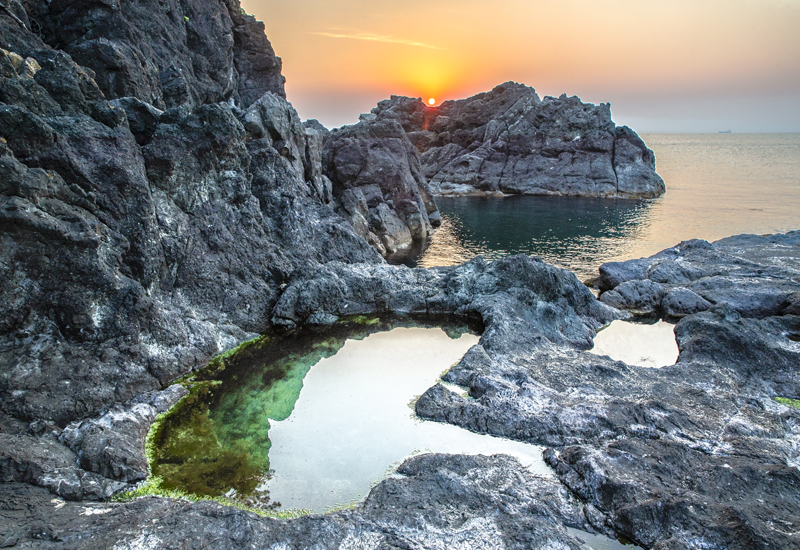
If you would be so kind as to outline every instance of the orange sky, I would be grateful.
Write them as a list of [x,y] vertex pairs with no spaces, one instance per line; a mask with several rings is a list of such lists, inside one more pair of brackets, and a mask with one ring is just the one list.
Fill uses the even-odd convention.
[[591,102],[611,101],[615,120],[643,131],[714,131],[731,128],[735,131],[800,131],[800,0],[407,0],[403,2],[376,0],[242,0],[243,7],[266,24],[267,34],[284,65],[288,96],[303,118],[317,118],[329,127],[356,122],[357,116],[391,94],[456,99],[484,91],[510,79],[533,86],[544,96],[565,92]]

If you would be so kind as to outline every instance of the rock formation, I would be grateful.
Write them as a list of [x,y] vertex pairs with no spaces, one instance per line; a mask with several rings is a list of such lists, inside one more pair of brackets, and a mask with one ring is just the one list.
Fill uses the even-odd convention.
[[332,131],[325,137],[322,161],[324,171],[331,181],[339,212],[351,222],[357,233],[365,238],[383,255],[392,254],[411,245],[412,241],[425,241],[440,221],[438,209],[430,193],[415,150],[399,123],[389,120],[376,120],[372,117],[363,117],[361,122]]
[[602,264],[597,282],[602,292],[600,299],[607,304],[639,313],[679,318],[706,310],[715,305],[725,304],[745,317],[764,318],[779,315],[800,315],[800,230],[786,234],[769,236],[741,235],[727,238],[711,243],[701,240],[689,240],[648,258]]
[[[587,548],[564,527],[624,535],[647,548],[800,548],[800,412],[772,399],[799,396],[798,234],[685,243],[648,259],[602,267],[603,304],[573,274],[524,256],[429,270],[387,266],[363,234],[379,249],[403,245],[401,221],[411,238],[428,231],[437,213],[425,193],[423,168],[442,161],[432,179],[445,190],[444,174],[462,174],[458,157],[488,177],[486,184],[452,179],[453,189],[515,192],[500,164],[515,174],[558,173],[530,186],[547,192],[585,190],[600,196],[644,196],[658,188],[650,154],[630,130],[613,128],[606,107],[590,107],[570,98],[538,100],[530,89],[512,85],[429,112],[396,97],[359,125],[330,134],[312,122],[303,125],[283,96],[280,66],[258,24],[232,0],[72,2],[68,0],[11,0],[0,14],[0,376],[0,547],[79,548],[265,547],[270,548]],[[259,332],[332,322],[359,313],[446,315],[478,320],[486,327],[480,341],[445,378],[470,390],[467,399],[437,384],[416,402],[419,416],[544,445],[558,480],[537,478],[509,457],[419,456],[408,460],[354,509],[284,522],[211,503],[149,497],[118,504],[108,498],[146,476],[145,435],[155,417],[185,394],[172,380]],[[685,316],[675,329],[681,354],[678,364],[660,370],[635,367],[586,353],[598,328],[626,314],[610,306]],[[430,159],[417,166],[411,142]],[[343,209],[357,229],[332,210]]]
[[[0,415],[3,437],[3,479],[33,482],[74,498],[103,498],[146,473],[142,451],[129,460],[120,459],[116,449],[139,447],[154,416],[135,403],[141,394],[162,388],[176,377],[269,326],[272,307],[287,281],[330,260],[382,262],[376,252],[330,209],[330,185],[321,173],[322,139],[306,133],[293,107],[284,99],[279,64],[262,32],[263,26],[230,2],[92,4],[42,1],[9,4],[23,24],[0,14],[0,278]],[[96,417],[99,427],[122,402],[133,408],[124,414],[139,419],[133,439],[102,435],[110,430],[120,432],[116,424],[86,433],[67,425]]]
[[533,88],[508,81],[489,92],[458,101],[447,101],[436,107],[429,107],[419,99],[395,96],[378,104],[372,113],[380,120],[394,120],[400,123],[419,153],[424,173],[434,194],[515,194],[639,198],[659,197],[665,190],[664,182],[655,172],[655,157],[636,133],[626,126],[618,127],[613,123],[609,104],[596,105],[582,103],[578,97],[540,98]]

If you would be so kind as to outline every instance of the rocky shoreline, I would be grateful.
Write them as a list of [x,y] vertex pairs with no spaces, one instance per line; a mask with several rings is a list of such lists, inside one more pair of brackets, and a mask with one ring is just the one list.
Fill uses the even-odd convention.
[[[573,274],[524,256],[426,270],[389,266],[380,256],[425,236],[438,221],[433,192],[469,172],[488,178],[473,189],[514,193],[496,167],[512,164],[524,172],[554,167],[569,194],[591,188],[597,196],[653,196],[664,192],[647,149],[629,129],[612,127],[607,107],[584,106],[577,98],[539,99],[530,88],[507,84],[476,98],[441,106],[432,130],[414,100],[394,97],[357,125],[330,133],[312,122],[302,123],[285,97],[280,65],[259,24],[233,0],[141,1],[93,4],[38,0],[11,0],[0,21],[0,406],[0,547],[55,548],[587,548],[564,527],[625,536],[646,548],[800,548],[800,411],[777,402],[774,397],[798,398],[800,358],[800,233],[683,243],[648,259],[604,265],[599,272],[600,301]],[[257,334],[333,322],[357,314],[453,316],[483,323],[484,335],[444,379],[470,390],[466,399],[437,384],[416,402],[419,416],[542,445],[558,480],[537,478],[508,457],[423,455],[410,459],[354,509],[290,520],[271,519],[218,504],[149,496],[120,504],[108,499],[148,476],[145,437],[156,416],[174,405],[186,391],[169,383]],[[597,330],[626,311],[682,318],[675,330],[681,354],[677,365],[660,369],[635,367],[586,353]],[[515,99],[499,119],[532,107],[519,143],[539,140],[544,166],[513,155],[512,136],[483,107]],[[558,178],[532,185],[553,193]],[[563,173],[562,160],[579,172]]]

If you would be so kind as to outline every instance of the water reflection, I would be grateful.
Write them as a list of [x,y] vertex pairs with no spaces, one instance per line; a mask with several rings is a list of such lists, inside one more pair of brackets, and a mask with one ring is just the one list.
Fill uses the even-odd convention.
[[409,249],[389,262],[429,267],[462,263],[479,254],[491,259],[518,253],[536,255],[551,263],[573,270],[583,279],[596,276],[599,263],[649,256],[687,239],[699,238],[711,241],[742,233],[766,234],[800,229],[800,134],[647,134],[642,136],[656,154],[658,171],[667,184],[667,194],[650,202],[564,197],[516,197],[504,198],[449,197],[436,198],[444,219],[442,228],[435,233],[427,250]]
[[453,425],[422,421],[415,416],[411,403],[430,386],[479,339],[474,329],[464,325],[420,322],[411,320],[356,317],[330,327],[315,329],[310,327],[280,336],[265,336],[249,343],[230,355],[219,358],[193,377],[190,396],[173,409],[153,436],[154,452],[151,468],[163,488],[204,496],[224,496],[256,508],[301,508],[321,512],[334,505],[364,498],[373,484],[385,476],[391,466],[418,452],[485,454],[511,454],[538,475],[552,475],[542,459],[542,447],[469,432]]
[[596,268],[602,263],[624,255],[631,246],[647,228],[652,201],[639,201],[565,197],[515,196],[502,198],[464,197],[443,197],[436,199],[443,216],[443,224],[435,234],[429,245],[416,262],[423,267],[458,264],[477,255],[490,259],[521,253],[540,257],[547,262],[572,270],[582,279],[596,275]]
[[679,351],[674,333],[674,325],[660,320],[654,323],[632,322],[617,320],[598,332],[594,340],[594,346],[589,352],[598,355],[606,355],[615,360],[622,361],[630,365],[657,368],[674,364],[678,359]]

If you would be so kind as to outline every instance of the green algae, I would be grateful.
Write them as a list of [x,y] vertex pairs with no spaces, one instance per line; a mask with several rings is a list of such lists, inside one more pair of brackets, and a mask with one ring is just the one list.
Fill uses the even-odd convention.
[[[154,494],[192,500],[207,499],[248,509],[260,510],[272,516],[281,503],[271,501],[267,491],[259,489],[259,484],[269,477],[269,421],[282,421],[290,416],[302,390],[304,378],[314,364],[336,354],[348,339],[362,339],[374,333],[401,327],[443,327],[451,338],[458,338],[465,332],[480,332],[480,327],[433,319],[423,320],[359,316],[345,319],[329,327],[297,329],[288,333],[261,336],[215,358],[204,368],[180,381],[190,392],[176,406],[158,418],[149,432],[146,447],[152,475],[143,486],[125,498],[134,498],[142,494]],[[288,511],[284,513],[302,515],[304,511]]]
[[796,400],[788,398],[780,397],[775,397],[774,400],[783,405],[794,408],[800,410],[800,400]]

